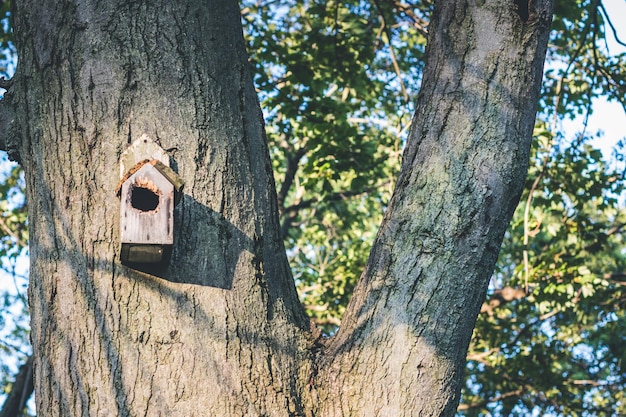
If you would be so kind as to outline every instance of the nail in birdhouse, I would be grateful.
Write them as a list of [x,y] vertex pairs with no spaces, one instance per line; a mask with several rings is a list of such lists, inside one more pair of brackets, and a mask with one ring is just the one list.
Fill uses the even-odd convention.
[[120,218],[121,230],[121,261],[126,264],[144,264],[165,263],[169,260],[174,240],[174,209],[176,198],[182,191],[183,181],[169,166],[169,155],[145,135],[130,146],[122,156],[120,167],[121,180],[118,189],[121,200]]

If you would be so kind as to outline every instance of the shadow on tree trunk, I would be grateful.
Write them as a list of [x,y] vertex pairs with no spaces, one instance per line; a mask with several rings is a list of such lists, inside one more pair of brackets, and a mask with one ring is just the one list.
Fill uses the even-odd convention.
[[[207,207],[188,195],[184,195],[180,205],[175,211],[175,227],[173,252],[169,264],[129,264],[129,268],[138,271],[175,283],[183,283],[206,286],[228,290],[232,288],[234,269],[237,264],[242,251],[247,250],[255,255],[259,250],[259,242],[249,237],[229,221],[221,214]],[[188,271],[196,271],[200,268],[201,273],[191,273]]]

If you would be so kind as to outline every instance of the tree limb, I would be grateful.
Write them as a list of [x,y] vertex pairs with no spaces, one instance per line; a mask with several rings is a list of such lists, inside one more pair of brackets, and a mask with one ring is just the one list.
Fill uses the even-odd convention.
[[497,308],[515,300],[521,299],[527,296],[528,290],[524,291],[524,290],[507,286],[494,292],[488,300],[484,302],[481,308],[480,313],[486,313],[490,316],[494,315],[494,310]]
[[422,35],[426,36],[428,32],[427,29],[428,25],[428,21],[417,15],[412,9],[417,6],[412,6],[406,3],[396,0],[386,0],[389,4],[400,12],[405,14],[410,19],[412,24]]
[[285,202],[288,192],[292,185],[298,170],[299,164],[302,158],[306,153],[306,147],[304,146],[299,149],[292,155],[288,155],[286,159],[287,161],[287,167],[284,180],[282,184],[279,192],[277,198],[278,198],[279,212],[282,214],[285,210]]
[[600,2],[598,6],[602,12],[604,17],[604,19],[611,29],[614,37],[615,41],[622,46],[626,46],[626,42],[622,41],[619,37],[616,29],[610,17],[603,4]]
[[26,362],[21,366],[11,390],[0,412],[0,417],[17,417],[21,416],[26,403],[32,394],[34,389],[33,386],[33,357],[29,356]]
[[4,77],[0,77],[0,88],[6,89],[7,90],[11,87],[13,79],[7,79]]
[[[378,0],[374,0],[374,3],[378,11],[382,21],[381,29],[387,37],[387,45],[389,46],[390,54],[392,61],[394,69],[398,78],[404,100],[406,103],[409,100],[407,91],[405,85],[403,81],[402,76],[396,56],[392,42],[392,34],[390,30],[382,7]],[[384,37],[383,40],[384,43]]]
[[283,208],[280,212],[283,219],[281,226],[281,235],[285,238],[289,230],[292,226],[299,213],[300,210],[312,207],[314,204],[318,203],[322,200],[327,201],[340,201],[349,199],[349,198],[372,192],[384,186],[388,185],[391,181],[386,181],[373,187],[369,187],[365,189],[349,191],[340,191],[323,198],[314,197],[310,199],[298,201],[292,205]]
[[310,199],[304,200],[284,208],[284,213],[296,212],[302,209],[309,208],[314,204],[320,202],[320,200],[329,201],[340,201],[364,194],[371,193],[380,188],[388,185],[390,181],[386,181],[373,187],[369,187],[364,189],[347,191],[340,191],[333,193],[326,197],[322,198],[314,197]]
[[511,397],[517,397],[521,396],[524,392],[524,388],[519,388],[519,389],[512,391],[507,392],[500,395],[496,397],[489,399],[482,399],[473,403],[469,404],[460,404],[457,409],[457,411],[466,411],[472,409],[486,406],[488,404],[498,402]]
[[13,231],[6,222],[4,216],[0,215],[0,230],[3,231],[9,236],[14,239],[17,244],[18,245],[22,247],[27,247],[28,243],[27,242],[20,238],[19,234]]

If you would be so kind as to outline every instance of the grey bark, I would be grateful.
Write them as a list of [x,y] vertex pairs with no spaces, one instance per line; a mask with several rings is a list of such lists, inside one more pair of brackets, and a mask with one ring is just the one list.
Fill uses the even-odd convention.
[[552,1],[546,0],[530,2],[529,16],[520,17],[517,2],[502,0],[480,1],[462,0],[436,3],[434,15],[429,28],[429,41],[422,86],[403,158],[401,173],[365,270],[354,293],[337,335],[330,345],[329,366],[324,375],[323,414],[371,416],[454,415],[459,399],[466,354],[472,332],[505,231],[519,200],[525,178],[552,13]]
[[[308,342],[308,323],[297,297],[279,231],[273,179],[263,133],[262,120],[248,68],[237,3],[232,1],[24,1],[15,2],[15,31],[20,63],[12,88],[19,99],[17,117],[22,132],[20,154],[26,172],[30,225],[31,284],[29,289],[37,407],[48,416],[111,416],[288,415],[299,412],[300,367]],[[115,192],[119,176],[119,157],[128,145],[145,133],[168,151],[174,168],[186,182],[185,194],[175,213],[176,241],[169,267],[145,273],[120,265],[119,202]]]
[[[20,65],[10,88],[18,152],[26,172],[30,225],[31,284],[29,289],[37,407],[49,416],[107,415],[220,416],[365,416],[454,415],[467,345],[497,252],[523,183],[550,19],[550,0],[533,1],[527,20],[520,18],[517,2],[506,0],[438,2],[430,27],[430,41],[423,85],[397,189],[338,336],[323,343],[318,340],[298,300],[280,236],[276,197],[260,112],[248,69],[237,2],[196,0],[143,2],[80,0],[47,1],[27,0],[15,2],[14,23]],[[173,167],[186,182],[184,198],[175,211],[175,240],[170,266],[139,271],[119,263],[118,160],[125,147],[145,133],[168,151]]]

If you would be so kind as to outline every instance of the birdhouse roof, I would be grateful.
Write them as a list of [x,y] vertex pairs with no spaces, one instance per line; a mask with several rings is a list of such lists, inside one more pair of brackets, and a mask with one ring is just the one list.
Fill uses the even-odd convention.
[[145,160],[141,161],[131,168],[121,179],[116,189],[116,194],[119,196],[121,192],[122,185],[134,174],[147,164],[152,165],[160,175],[161,175],[174,186],[174,190],[179,193],[182,192],[184,185],[183,179],[174,171],[169,167],[160,161],[155,159],[151,160]]

